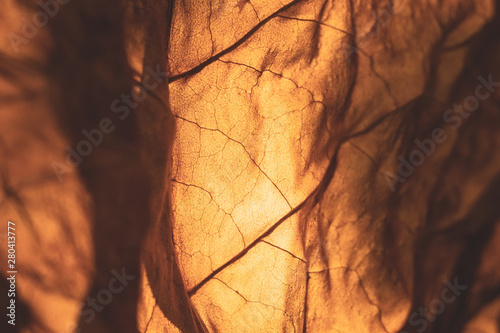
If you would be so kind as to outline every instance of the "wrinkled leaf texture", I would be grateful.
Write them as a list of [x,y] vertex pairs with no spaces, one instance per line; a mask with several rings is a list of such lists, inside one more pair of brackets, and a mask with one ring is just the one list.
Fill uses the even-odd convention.
[[[446,281],[457,281],[468,288],[431,320],[425,320],[425,332],[498,332],[500,281],[499,259],[500,177],[500,93],[498,89],[455,128],[442,118],[446,110],[474,94],[480,76],[500,81],[499,2],[458,0],[294,0],[70,1],[17,54],[6,36],[22,28],[23,20],[41,8],[33,1],[8,1],[2,14],[0,145],[1,166],[0,217],[17,222],[18,330],[25,332],[65,332],[76,321],[84,332],[379,332],[416,332],[424,326],[408,321],[412,314],[440,298]],[[97,128],[102,118],[109,118],[117,128],[59,182],[52,162],[64,164],[68,146],[76,147],[83,138],[82,130]],[[169,76],[122,120],[109,108],[113,100],[132,90],[149,69],[158,67]],[[114,269],[137,277],[87,324],[79,315],[81,303],[107,287]],[[392,190],[386,175],[398,175],[399,156],[408,157],[417,147],[414,140],[426,140],[440,127],[447,137],[404,181],[395,182]],[[6,272],[6,251],[1,251],[2,273]]]

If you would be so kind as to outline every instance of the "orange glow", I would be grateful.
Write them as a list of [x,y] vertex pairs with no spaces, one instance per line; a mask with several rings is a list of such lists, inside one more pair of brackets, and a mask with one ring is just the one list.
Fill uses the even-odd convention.
[[[6,0],[4,13],[0,13],[0,157],[0,266],[3,282],[0,287],[13,288],[7,277],[16,274],[17,327],[2,319],[0,331],[73,333],[78,326],[84,332],[274,332],[411,333],[473,332],[500,333],[499,223],[500,168],[499,139],[500,82],[499,1],[448,1],[202,0],[89,0],[81,1],[45,0],[31,7]],[[7,221],[16,221],[16,265],[9,263]]]

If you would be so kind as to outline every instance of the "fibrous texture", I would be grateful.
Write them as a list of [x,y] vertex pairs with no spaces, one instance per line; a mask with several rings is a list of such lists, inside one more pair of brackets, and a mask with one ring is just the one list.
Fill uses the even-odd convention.
[[1,169],[0,216],[18,225],[18,330],[72,332],[75,322],[83,332],[433,332],[498,333],[500,316],[500,205],[500,134],[500,50],[498,1],[434,0],[299,0],[287,1],[245,0],[121,1],[75,0],[62,4],[32,38],[23,33],[25,22],[46,7],[26,1],[21,6],[9,0],[2,18],[0,138]]

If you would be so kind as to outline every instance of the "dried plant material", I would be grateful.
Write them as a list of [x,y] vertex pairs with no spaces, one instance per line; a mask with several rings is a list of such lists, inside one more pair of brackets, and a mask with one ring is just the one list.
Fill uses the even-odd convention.
[[[121,332],[465,332],[499,333],[500,307],[499,235],[500,159],[498,155],[500,115],[500,54],[498,1],[311,0],[277,1],[253,0],[215,1],[87,1],[47,0],[40,3],[7,1],[8,15],[3,13],[0,76],[0,134],[1,174],[0,217],[17,223],[17,325],[0,324],[24,332]],[[1,252],[2,274],[7,274],[7,253]]]

